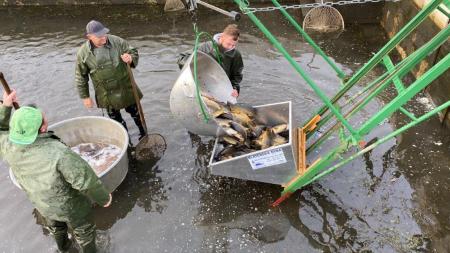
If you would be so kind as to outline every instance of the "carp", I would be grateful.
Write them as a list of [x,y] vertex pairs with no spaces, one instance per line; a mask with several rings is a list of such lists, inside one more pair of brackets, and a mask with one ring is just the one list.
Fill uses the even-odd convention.
[[234,157],[239,156],[275,146],[282,145],[289,142],[289,125],[284,123],[273,126],[265,125],[258,121],[256,111],[253,107],[240,104],[239,105],[220,102],[213,98],[207,95],[202,95],[203,100],[211,112],[213,119],[222,130],[223,136],[219,137],[219,141],[223,146],[215,157],[215,161],[223,161]]
[[203,95],[202,97],[204,102],[207,106],[208,108],[214,112],[218,111],[223,108],[223,106],[219,104],[221,103],[213,99]]
[[261,134],[254,142],[254,144],[262,149],[266,149],[266,148],[270,147],[271,143],[271,132],[267,129],[261,133]]
[[287,130],[288,129],[288,125],[286,124],[281,124],[277,125],[271,128],[271,129],[274,134],[278,134]]
[[271,146],[278,146],[284,144],[288,142],[287,139],[277,134],[274,134],[271,140]]
[[221,139],[222,142],[229,145],[237,145],[239,142],[240,141],[235,138],[230,136],[222,136]]

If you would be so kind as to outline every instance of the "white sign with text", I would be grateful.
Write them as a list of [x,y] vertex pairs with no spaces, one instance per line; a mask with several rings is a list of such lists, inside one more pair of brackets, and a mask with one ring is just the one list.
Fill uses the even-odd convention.
[[287,161],[281,148],[276,148],[278,149],[275,149],[249,156],[248,157],[249,162],[253,170],[255,170],[275,165],[286,163]]

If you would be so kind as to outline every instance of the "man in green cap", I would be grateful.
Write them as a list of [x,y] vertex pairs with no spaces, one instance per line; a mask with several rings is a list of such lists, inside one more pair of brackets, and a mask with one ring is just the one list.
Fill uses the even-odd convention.
[[[131,84],[130,77],[127,71],[127,63],[133,68],[137,66],[139,58],[137,50],[129,45],[127,41],[117,36],[108,34],[109,29],[105,27],[99,21],[91,20],[86,27],[86,34],[87,40],[77,52],[77,58],[75,76],[76,86],[80,97],[83,101],[86,108],[93,108],[93,103],[89,93],[89,77],[91,78],[95,92],[95,98],[98,108],[105,108],[109,117],[121,123],[127,129],[126,123],[122,117],[120,110],[123,109],[130,114],[139,129],[140,135],[140,139],[145,135],[145,131],[142,125],[136,104]],[[138,95],[141,100],[143,96],[138,87]]]
[[44,218],[48,229],[55,238],[59,251],[67,251],[72,244],[68,236],[68,228],[72,228],[74,237],[83,252],[96,252],[95,237],[95,226],[90,217],[92,201],[107,208],[111,203],[112,198],[87,162],[65,145],[55,136],[47,131],[47,120],[43,113],[38,109],[28,106],[20,107],[11,117],[12,105],[16,100],[16,94],[14,90],[8,95],[3,93],[3,102],[0,106],[0,157],[8,163],[18,183],[25,192],[28,198]]

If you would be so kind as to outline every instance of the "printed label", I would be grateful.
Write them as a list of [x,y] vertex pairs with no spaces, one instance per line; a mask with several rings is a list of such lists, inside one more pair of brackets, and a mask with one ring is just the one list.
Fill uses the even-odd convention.
[[270,166],[286,163],[287,162],[283,152],[281,148],[277,148],[277,149],[270,150],[265,152],[261,152],[261,153],[249,156],[248,157],[249,162],[253,170],[255,170],[263,168]]

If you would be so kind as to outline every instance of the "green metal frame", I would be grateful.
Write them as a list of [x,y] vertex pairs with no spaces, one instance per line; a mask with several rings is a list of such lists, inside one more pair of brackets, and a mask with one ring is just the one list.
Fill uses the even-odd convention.
[[[450,0],[434,0],[429,3],[360,69],[348,79],[333,98],[328,98],[310,77],[289,54],[278,40],[270,32],[253,13],[248,11],[249,3],[245,0],[233,0],[282,54],[292,66],[303,78],[318,96],[324,104],[311,118],[319,114],[321,118],[315,130],[321,129],[323,134],[308,147],[307,154],[320,147],[331,135],[338,133],[341,141],[321,158],[312,164],[305,173],[291,180],[284,189],[280,200],[299,189],[330,173],[381,144],[429,118],[450,106],[450,100],[418,118],[402,107],[416,95],[450,68],[450,54],[448,54],[406,88],[401,80],[417,65],[449,39],[450,33],[450,27],[444,28],[424,45],[395,65],[389,56],[390,52],[419,26],[433,11],[438,10],[448,16],[441,4],[450,7]],[[392,85],[397,90],[397,96],[385,105],[358,128],[353,127],[350,123],[351,118],[360,111],[381,92]],[[366,147],[357,144],[364,143],[363,138],[387,118],[397,111],[404,114],[412,120],[404,126],[381,138],[374,143]],[[317,53],[321,55],[342,81],[346,75],[326,55],[308,35],[285,9],[279,8],[280,12],[286,18],[314,49]],[[381,63],[388,70],[362,89],[359,85],[354,89],[360,89],[349,100],[343,101],[343,97],[371,71]],[[276,7],[281,7],[277,0],[271,0]],[[314,132],[310,132],[307,137],[313,136]]]
[[[322,91],[318,86],[312,79],[300,66],[292,57],[283,46],[271,33],[260,21],[254,14],[248,11],[248,2],[244,2],[240,0],[233,0],[238,4],[240,8],[254,23],[264,34],[269,40],[282,54],[288,61],[292,66],[302,77],[320,98],[326,106],[326,108],[330,109],[334,115],[346,128],[350,132],[355,144],[360,137],[356,131],[343,116],[340,112],[338,107],[334,105],[326,95]],[[318,47],[311,39],[307,42],[314,44],[317,49]],[[325,57],[327,56],[320,50],[322,56]],[[327,62],[331,62],[329,59]]]
[[318,54],[322,56],[324,60],[328,63],[337,74],[340,79],[342,79],[346,76],[344,72],[332,61],[330,59],[322,50],[313,40],[303,29],[295,20],[285,9],[279,7],[281,7],[281,6],[277,0],[272,0],[273,3],[276,7],[280,8],[280,11],[283,15],[295,28],[303,37],[314,49]]

